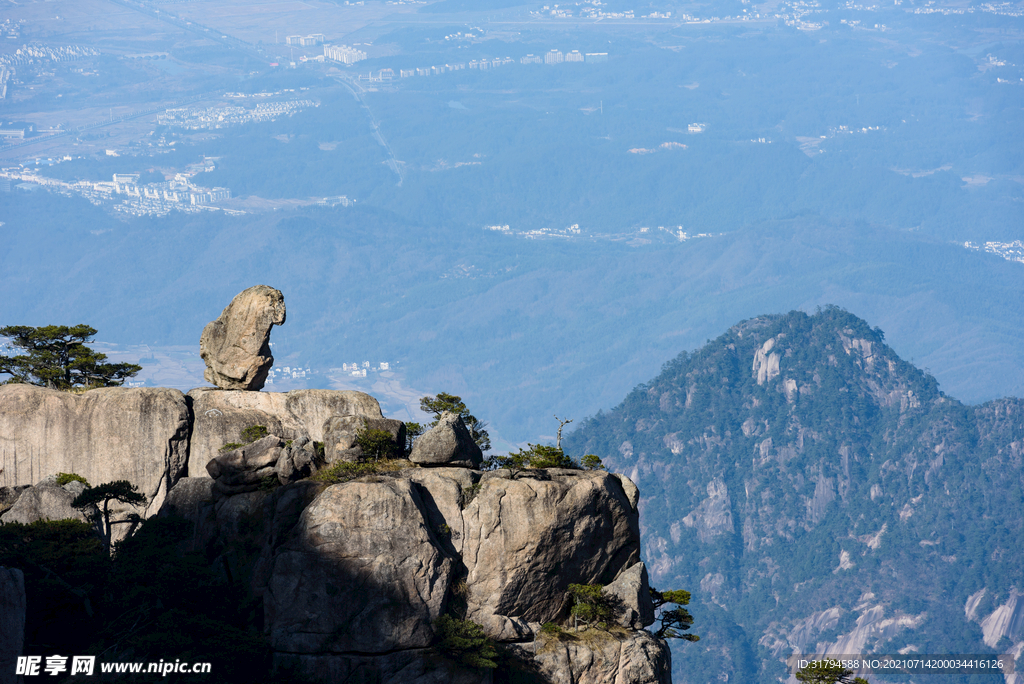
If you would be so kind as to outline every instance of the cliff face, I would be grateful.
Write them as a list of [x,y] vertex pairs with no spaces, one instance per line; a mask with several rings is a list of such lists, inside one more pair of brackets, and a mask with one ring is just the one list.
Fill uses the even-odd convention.
[[[277,673],[313,681],[368,681],[398,684],[506,681],[514,668],[525,681],[636,684],[670,684],[670,656],[664,641],[641,629],[655,620],[645,567],[640,562],[639,490],[628,478],[608,473],[561,469],[483,472],[466,467],[410,467],[328,486],[307,477],[337,454],[338,424],[362,425],[365,419],[399,426],[396,440],[404,446],[404,426],[382,419],[378,402],[364,393],[311,390],[281,394],[203,389],[184,394],[166,389],[102,389],[76,395],[24,385],[0,386],[1,513],[20,522],[80,514],[68,504],[85,487],[76,481],[60,487],[48,479],[58,472],[78,473],[94,484],[124,479],[140,487],[149,500],[145,515],[183,516],[195,525],[190,550],[202,552],[220,577],[233,586],[244,586],[262,607],[259,626],[268,637]],[[437,620],[442,614],[471,620],[510,654],[509,664],[495,671],[467,668],[438,650]],[[569,584],[607,584],[617,604],[616,622],[607,629],[545,636],[543,623],[567,621]],[[480,460],[463,456],[457,444],[436,438],[431,458],[469,465]],[[268,436],[227,452],[219,449],[253,424],[267,427]],[[318,458],[313,441],[329,443]]]
[[[589,631],[548,639],[540,634],[541,624],[568,618],[567,587],[573,583],[612,584],[617,577],[636,568],[639,560],[638,490],[627,478],[607,473],[552,469],[511,477],[507,471],[486,472],[442,467],[413,468],[328,486],[305,481],[275,489],[215,499],[210,479],[185,478],[169,495],[164,510],[191,518],[197,525],[196,546],[208,552],[232,574],[244,578],[263,601],[265,626],[280,670],[321,681],[373,675],[376,681],[426,684],[434,681],[487,682],[493,675],[457,666],[436,656],[434,621],[445,613],[476,621],[496,641],[514,645],[523,668],[541,681],[618,682],[625,684],[668,684],[669,654],[664,642],[639,629],[617,626],[606,632]],[[649,593],[635,591],[622,605],[636,614],[652,615]],[[259,549],[247,555],[238,549]]]
[[971,408],[941,393],[934,379],[900,358],[885,344],[883,333],[844,311],[828,308],[816,315],[765,316],[741,323],[705,347],[667,363],[661,375],[633,391],[618,408],[592,419],[565,440],[570,454],[594,453],[636,481],[646,494],[641,506],[646,557],[655,584],[693,587],[703,642],[676,654],[677,681],[761,681],[785,675],[781,662],[789,653],[992,653],[1024,648],[1017,598],[1024,585],[1019,552],[1024,543],[1024,401],[1006,398]]
[[152,504],[150,513],[156,511],[169,488],[186,473],[190,430],[190,413],[185,397],[180,391],[163,388],[103,388],[76,395],[29,385],[0,385],[0,488],[36,484],[46,477],[61,472],[78,473],[94,484],[124,479],[138,486]]

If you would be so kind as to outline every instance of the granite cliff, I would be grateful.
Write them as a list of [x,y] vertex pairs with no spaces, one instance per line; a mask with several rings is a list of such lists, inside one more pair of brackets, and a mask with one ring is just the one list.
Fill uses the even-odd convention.
[[[56,472],[76,472],[93,483],[124,479],[139,485],[149,500],[141,515],[184,518],[195,527],[187,548],[244,589],[259,606],[256,617],[272,650],[274,670],[317,682],[366,676],[371,681],[403,683],[504,681],[505,673],[472,669],[438,655],[435,622],[446,613],[477,623],[534,681],[637,684],[668,684],[670,656],[665,642],[642,629],[654,620],[645,569],[640,560],[639,491],[627,477],[599,471],[552,469],[521,472],[475,470],[480,458],[459,436],[466,430],[458,417],[448,415],[428,434],[416,457],[430,465],[401,461],[390,470],[331,485],[309,478],[319,470],[356,458],[345,425],[370,421],[388,427],[374,398],[358,392],[300,391],[281,394],[228,390],[98,389],[76,395],[25,385],[0,386],[0,421],[4,522],[82,516],[69,505],[81,483],[59,486],[51,480]],[[568,585],[600,583],[616,596],[617,618],[608,629],[550,635],[541,631],[543,623],[566,623],[569,614]],[[215,447],[238,439],[239,431],[256,424],[267,428],[265,438],[223,450]],[[340,447],[319,452],[313,446],[325,440]]]

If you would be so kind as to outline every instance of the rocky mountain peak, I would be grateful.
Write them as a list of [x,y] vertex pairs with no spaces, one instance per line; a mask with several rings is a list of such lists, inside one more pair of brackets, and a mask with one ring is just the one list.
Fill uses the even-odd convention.
[[[708,671],[707,681],[758,671],[782,674],[777,658],[797,648],[906,648],[928,643],[943,653],[987,618],[981,606],[971,627],[962,608],[970,595],[988,586],[989,613],[1012,602],[1011,590],[1022,588],[1019,570],[1006,558],[1009,548],[1024,546],[1024,460],[1024,401],[1006,398],[971,408],[943,394],[934,378],[900,358],[877,329],[846,311],[831,306],[817,312],[762,316],[739,323],[702,348],[668,362],[659,376],[637,387],[620,405],[587,421],[564,441],[570,453],[594,453],[634,480],[645,493],[643,534],[653,583],[701,587],[702,616],[719,613],[715,644],[704,661],[696,648],[677,660],[677,672]],[[974,646],[980,654],[992,649],[979,633]]]

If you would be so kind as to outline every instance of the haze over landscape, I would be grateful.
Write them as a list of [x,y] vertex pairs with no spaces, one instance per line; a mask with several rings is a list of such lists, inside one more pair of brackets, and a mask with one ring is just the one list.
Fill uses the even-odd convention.
[[[130,385],[188,390],[204,384],[198,336],[238,292],[261,282],[285,293],[289,320],[273,333],[274,370],[264,390],[355,389],[371,393],[389,418],[421,422],[420,396],[457,393],[488,426],[497,453],[555,439],[556,415],[575,419],[570,454],[596,453],[640,485],[644,554],[654,584],[691,589],[702,643],[674,646],[674,681],[775,681],[787,648],[851,642],[858,606],[904,620],[920,645],[864,626],[860,647],[1021,650],[1024,627],[995,636],[980,624],[1024,590],[1020,565],[1004,559],[1021,539],[1020,413],[1013,397],[1024,395],[1024,3],[971,0],[711,0],[620,0],[518,4],[513,0],[302,0],[0,0],[0,325],[90,324],[110,359],[144,366]],[[987,541],[932,550],[930,531],[898,533],[917,552],[893,553],[829,542],[827,555],[788,569],[777,550],[799,539],[861,538],[925,519],[972,528]],[[963,459],[997,459],[1010,480],[979,488],[938,465],[914,479],[923,458],[909,443]],[[758,379],[757,350],[789,326],[803,335],[777,377]],[[860,360],[829,387],[862,387],[857,404],[819,399],[828,354]],[[868,574],[944,562],[900,596],[887,596]],[[898,461],[911,471],[884,511],[871,485]],[[922,627],[944,591],[958,599],[947,619],[973,635]],[[912,389],[939,408],[906,424],[902,409],[895,393]],[[841,448],[862,467],[860,489],[832,462]],[[732,391],[689,414],[696,386],[715,398],[718,387],[705,374]],[[953,501],[909,503],[955,480]],[[794,490],[753,502],[756,486]],[[838,339],[870,341],[879,357]],[[690,552],[704,555],[698,570],[684,566]],[[853,414],[885,435],[878,444]],[[878,377],[882,356],[893,364],[890,377]],[[764,328],[754,347],[741,333]],[[772,613],[765,596],[789,606]],[[797,584],[814,594],[803,606]]]

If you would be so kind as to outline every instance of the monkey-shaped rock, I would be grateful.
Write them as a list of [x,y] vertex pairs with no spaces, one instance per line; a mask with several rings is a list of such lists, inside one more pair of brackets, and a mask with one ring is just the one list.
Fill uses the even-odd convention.
[[286,313],[283,295],[280,291],[265,285],[256,285],[238,294],[216,319],[205,326],[200,339],[200,354],[207,367],[204,374],[205,379],[223,389],[259,391],[263,387],[273,363],[269,342],[271,326],[285,323]]

